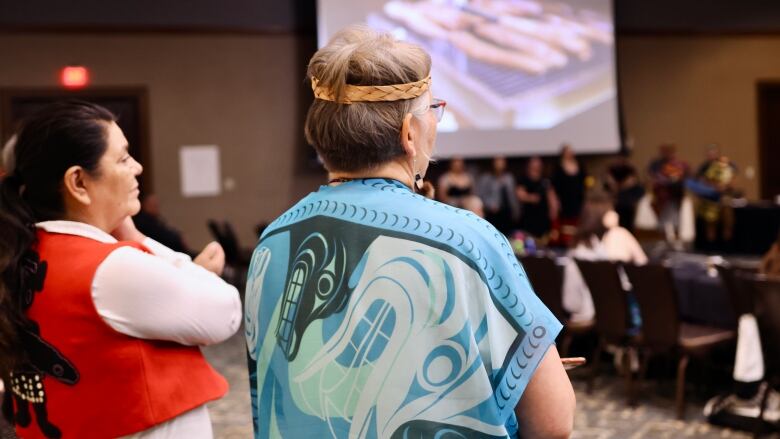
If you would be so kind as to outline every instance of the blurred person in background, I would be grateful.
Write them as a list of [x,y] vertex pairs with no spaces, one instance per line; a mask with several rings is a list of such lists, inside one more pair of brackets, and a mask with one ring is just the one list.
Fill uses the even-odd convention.
[[657,216],[660,230],[665,231],[673,230],[678,233],[681,223],[680,219],[681,207],[684,194],[684,183],[690,172],[689,164],[678,158],[676,145],[669,143],[659,146],[659,156],[648,165],[648,175],[653,194],[652,206]]
[[[696,171],[695,176],[696,178],[700,178],[704,177],[707,173],[710,167],[720,161],[723,156],[721,153],[720,145],[716,144],[708,144],[705,149],[705,159],[699,166]],[[736,165],[731,168],[736,172]]]
[[474,194],[474,180],[470,173],[467,172],[465,161],[459,157],[453,157],[450,162],[448,171],[440,176],[436,190],[436,194],[440,201],[455,207],[463,207],[463,199]]
[[586,185],[586,171],[575,155],[570,144],[563,144],[558,161],[555,165],[552,178],[552,184],[560,204],[557,226],[559,235],[557,241],[561,245],[567,246],[574,235],[585,197]]
[[493,159],[491,170],[481,175],[477,182],[476,191],[478,196],[482,199],[484,206],[485,219],[498,229],[502,234],[509,236],[514,229],[519,218],[520,208],[518,200],[514,193],[515,187],[515,180],[513,176],[507,169],[506,157],[500,156]]
[[[571,259],[564,268],[563,300],[564,309],[571,313],[571,319],[575,321],[587,321],[593,319],[595,313],[590,292],[576,264],[573,259],[594,260],[605,260],[642,265],[647,263],[648,259],[638,242],[628,230],[620,226],[617,214],[613,209],[612,199],[606,194],[597,192],[588,196],[583,208],[578,229],[568,254]],[[632,324],[637,327],[640,321],[636,303],[630,301]],[[630,284],[621,272],[621,280],[626,291],[630,291]]]
[[559,203],[553,187],[549,180],[543,176],[543,161],[538,157],[531,157],[527,162],[525,174],[517,181],[516,195],[521,204],[521,213],[519,227],[534,236],[542,243],[546,243],[548,233],[550,232],[553,220],[558,218]]
[[463,198],[462,201],[462,208],[469,211],[473,213],[477,216],[481,218],[485,218],[484,205],[482,201],[478,196],[474,195],[470,195]]
[[731,206],[731,201],[734,197],[739,195],[735,186],[737,182],[738,173],[737,166],[727,156],[722,155],[718,145],[712,144],[707,147],[706,154],[706,159],[699,167],[695,175],[695,180],[689,181],[688,188],[697,196],[696,215],[704,226],[704,241],[707,249],[712,249],[720,237],[724,241],[730,241],[732,236],[734,220],[733,208]]
[[645,194],[645,190],[640,183],[639,176],[636,169],[631,162],[626,152],[621,152],[620,156],[609,165],[606,177],[606,188],[612,196],[615,201],[615,210],[619,217],[620,222],[620,226],[632,232],[634,231],[635,218],[639,202]]

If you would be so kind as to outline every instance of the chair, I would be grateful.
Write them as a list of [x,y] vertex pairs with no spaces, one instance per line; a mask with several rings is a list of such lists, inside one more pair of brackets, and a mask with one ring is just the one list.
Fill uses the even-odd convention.
[[224,220],[223,225],[222,236],[224,244],[225,253],[227,262],[234,266],[239,266],[248,265],[248,260],[243,257],[241,249],[239,245],[236,233],[231,223]]
[[562,298],[563,270],[552,258],[544,256],[522,256],[520,260],[537,295],[556,317],[560,321],[564,324],[564,331],[561,338],[560,353],[562,357],[567,356],[574,336],[584,334],[591,331],[594,327],[593,322],[569,322],[567,312],[563,309]]
[[677,419],[683,419],[685,412],[685,374],[690,358],[703,356],[719,345],[734,340],[735,332],[733,331],[681,322],[679,317],[676,291],[671,271],[663,265],[650,264],[643,266],[628,265],[624,267],[632,285],[633,291],[639,303],[642,325],[639,343],[643,357],[641,378],[646,367],[646,363],[650,356],[660,353],[675,352],[679,354],[677,371],[676,402]]
[[243,251],[239,245],[235,231],[232,225],[227,221],[218,221],[210,218],[207,222],[207,226],[212,236],[223,248],[225,255],[225,262],[226,266],[223,276],[227,281],[238,288],[242,292],[245,281],[244,277],[248,268],[251,257],[251,251],[247,252]]
[[740,275],[747,272],[747,270],[736,268],[727,264],[716,264],[715,266],[722,281],[728,293],[734,312],[735,316],[738,320],[741,315],[752,313],[754,308],[752,295],[749,287],[744,283],[748,281]]
[[[759,420],[763,420],[768,395],[770,389],[780,384],[780,279],[769,279],[762,277],[758,277],[753,280],[755,305],[754,311],[759,329],[765,367],[765,378],[770,384],[762,398]],[[760,431],[763,422],[758,422],[757,426],[756,437]]]
[[218,221],[210,218],[207,222],[207,226],[213,238],[221,245],[223,245],[224,239],[221,225]]
[[[601,354],[608,343],[616,344],[629,350],[634,344],[634,337],[629,334],[627,311],[628,307],[626,294],[622,287],[617,264],[607,261],[589,261],[576,259],[576,263],[592,296],[595,312],[595,328],[600,337],[592,358],[591,375],[588,380],[587,389],[588,394],[592,391],[595,378],[599,370]],[[629,396],[629,403],[632,403],[631,396],[633,392],[633,380],[630,368],[630,355],[624,355],[623,368],[627,382],[627,392]]]
[[244,250],[240,247],[236,233],[234,228],[229,221],[219,221],[212,219],[208,219],[207,225],[212,236],[223,248],[225,255],[226,264],[236,267],[248,266],[251,259],[251,251]]
[[564,311],[562,303],[562,291],[563,275],[561,267],[557,266],[554,260],[545,256],[521,256],[520,260],[536,293],[542,301],[550,310],[558,320],[565,322],[568,314]]

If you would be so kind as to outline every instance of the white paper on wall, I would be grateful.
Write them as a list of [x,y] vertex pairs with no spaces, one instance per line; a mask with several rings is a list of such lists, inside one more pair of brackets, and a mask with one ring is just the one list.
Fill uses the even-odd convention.
[[184,197],[210,196],[220,195],[221,187],[219,147],[216,145],[199,145],[195,146],[181,146],[179,151],[180,167],[181,190]]

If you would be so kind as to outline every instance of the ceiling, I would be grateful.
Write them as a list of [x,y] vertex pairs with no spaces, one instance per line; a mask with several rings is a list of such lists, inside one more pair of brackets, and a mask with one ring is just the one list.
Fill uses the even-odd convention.
[[[315,30],[316,0],[271,1],[263,0],[80,0],[76,2],[57,0],[0,0],[0,31],[99,31],[230,32],[269,33],[292,32],[313,34]],[[617,32],[622,33],[780,33],[780,0],[614,0]]]

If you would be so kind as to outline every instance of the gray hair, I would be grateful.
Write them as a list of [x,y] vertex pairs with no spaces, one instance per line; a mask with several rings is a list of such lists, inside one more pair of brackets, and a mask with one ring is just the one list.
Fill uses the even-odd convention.
[[[306,141],[313,146],[329,171],[355,172],[374,168],[404,154],[399,133],[406,114],[419,115],[427,111],[428,92],[414,99],[383,102],[355,102],[349,105],[317,99],[310,105],[305,124]],[[420,46],[397,40],[389,34],[376,32],[364,26],[351,26],[337,33],[326,46],[317,51],[310,61],[307,73],[309,79],[315,76],[319,81],[319,85],[331,90],[335,96],[341,96],[346,85],[386,85],[403,84],[422,80],[430,74],[431,58]]]

